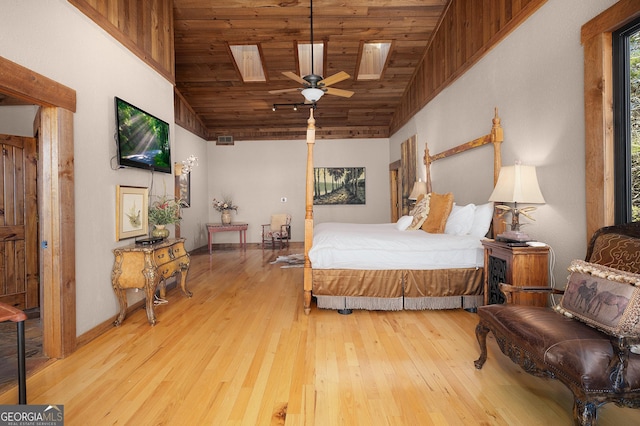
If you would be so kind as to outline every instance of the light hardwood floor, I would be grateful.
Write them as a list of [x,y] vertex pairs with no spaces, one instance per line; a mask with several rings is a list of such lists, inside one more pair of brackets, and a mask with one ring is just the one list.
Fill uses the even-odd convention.
[[[479,354],[475,335],[476,315],[462,310],[385,312],[356,312],[347,316],[314,307],[308,317],[302,312],[302,268],[284,269],[269,263],[282,252],[249,248],[246,252],[229,250],[192,254],[188,283],[195,296],[187,300],[176,287],[167,293],[168,304],[157,307],[158,325],[150,327],[143,309],[130,314],[120,328],[114,328],[65,359],[56,361],[27,379],[29,404],[64,404],[66,425],[101,425],[124,424],[149,425],[242,425],[271,424],[306,425],[571,425],[572,394],[558,382],[529,376],[500,352],[493,338],[489,338],[489,359],[481,371],[472,364]],[[599,425],[640,425],[640,411],[608,405],[600,409]],[[15,387],[0,395],[0,404],[13,404],[18,400]]]

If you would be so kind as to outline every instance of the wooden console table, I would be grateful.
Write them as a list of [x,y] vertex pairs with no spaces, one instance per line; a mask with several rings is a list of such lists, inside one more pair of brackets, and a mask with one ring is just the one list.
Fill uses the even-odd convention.
[[180,287],[184,296],[191,297],[192,293],[186,288],[186,279],[190,262],[190,258],[184,247],[184,238],[168,239],[152,245],[139,245],[133,244],[113,250],[115,259],[112,271],[112,285],[120,305],[120,313],[113,325],[119,326],[125,318],[128,306],[126,290],[131,288],[144,289],[146,297],[146,309],[148,321],[151,325],[155,325],[156,321],[154,310],[154,298],[156,290],[160,283],[160,297],[164,299],[166,291],[166,280],[175,275],[179,274]]
[[209,253],[212,254],[212,234],[218,232],[239,231],[240,237],[240,245],[242,249],[246,249],[246,232],[248,227],[248,223],[237,223],[233,222],[229,224],[215,223],[208,223],[206,224],[208,232],[208,243]]

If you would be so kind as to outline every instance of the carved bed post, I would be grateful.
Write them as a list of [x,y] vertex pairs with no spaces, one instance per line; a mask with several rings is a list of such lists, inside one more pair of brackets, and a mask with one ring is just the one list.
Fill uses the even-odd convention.
[[498,115],[498,109],[496,106],[495,110],[495,114],[493,120],[492,119],[493,124],[491,132],[491,142],[493,143],[494,151],[494,187],[496,185],[501,167],[501,144],[504,140],[503,130],[500,123],[500,119]]
[[425,143],[425,152],[424,156],[423,161],[426,167],[426,179],[427,193],[431,193],[432,191],[432,185],[430,173],[431,158],[430,157],[428,145],[429,144]]
[[315,142],[315,120],[313,114],[314,107],[311,107],[307,130],[307,154],[306,187],[305,227],[304,258],[304,273],[303,277],[304,301],[304,312],[307,316],[310,312],[312,284],[312,269],[308,254],[313,242],[313,206],[314,184],[314,171],[313,150]]

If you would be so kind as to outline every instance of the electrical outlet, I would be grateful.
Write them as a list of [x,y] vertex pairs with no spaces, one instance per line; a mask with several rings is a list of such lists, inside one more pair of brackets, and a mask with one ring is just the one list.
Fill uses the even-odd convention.
[[286,203],[287,202],[287,198],[285,197],[281,197],[281,200],[279,200],[283,203]]

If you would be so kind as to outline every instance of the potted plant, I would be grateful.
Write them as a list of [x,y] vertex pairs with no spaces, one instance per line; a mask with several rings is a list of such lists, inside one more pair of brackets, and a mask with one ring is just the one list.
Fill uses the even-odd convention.
[[149,224],[154,226],[151,236],[165,238],[169,236],[169,230],[164,227],[167,225],[180,223],[181,219],[180,212],[181,214],[180,200],[164,195],[158,198],[150,204],[148,215]]
[[221,221],[223,224],[227,224],[231,223],[231,210],[235,210],[237,214],[238,206],[234,205],[232,200],[228,197],[224,197],[224,201],[219,201],[214,198],[213,201],[213,206],[215,210],[221,212]]

